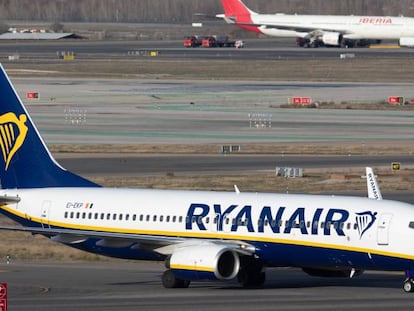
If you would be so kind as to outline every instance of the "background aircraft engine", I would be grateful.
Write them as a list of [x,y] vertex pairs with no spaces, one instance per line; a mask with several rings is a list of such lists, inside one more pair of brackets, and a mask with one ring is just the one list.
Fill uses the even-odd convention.
[[405,47],[414,47],[414,37],[401,37],[399,41],[399,45]]
[[332,32],[324,32],[322,36],[322,42],[326,45],[330,45],[337,46],[341,45],[342,40],[343,38],[341,34],[340,33]]
[[218,245],[211,243],[194,246],[189,246],[181,248],[174,252],[166,263],[166,266],[172,270],[177,278],[189,280],[208,279],[229,280],[236,277],[240,268],[240,259],[238,253],[224,245]]

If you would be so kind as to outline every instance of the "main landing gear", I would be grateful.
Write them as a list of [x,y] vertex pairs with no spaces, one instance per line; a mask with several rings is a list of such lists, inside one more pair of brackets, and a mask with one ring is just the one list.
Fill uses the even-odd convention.
[[257,288],[262,287],[265,282],[266,278],[265,272],[263,271],[264,267],[262,262],[252,257],[241,257],[241,266],[239,271],[237,275],[238,282],[245,288]]
[[185,280],[179,279],[176,277],[172,271],[172,270],[169,269],[165,271],[162,276],[162,283],[165,288],[188,288],[190,284],[190,282],[189,280]]

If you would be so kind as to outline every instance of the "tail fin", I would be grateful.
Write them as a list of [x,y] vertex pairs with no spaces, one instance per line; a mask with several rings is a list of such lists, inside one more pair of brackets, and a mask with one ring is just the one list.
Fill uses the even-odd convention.
[[0,175],[1,189],[24,188],[67,187],[98,187],[98,185],[72,173],[62,168],[54,159],[39,134],[23,104],[9,79],[2,65],[0,63]]
[[243,28],[247,30],[259,33],[262,32],[258,28],[254,23],[252,19],[252,15],[256,15],[258,14],[251,10],[240,0],[222,0],[222,4],[225,12],[224,16],[219,16],[224,18],[227,23],[234,24],[239,27]]
[[257,14],[249,9],[241,0],[222,0],[222,4],[225,12],[225,16],[228,17],[245,16],[249,16],[252,14]]

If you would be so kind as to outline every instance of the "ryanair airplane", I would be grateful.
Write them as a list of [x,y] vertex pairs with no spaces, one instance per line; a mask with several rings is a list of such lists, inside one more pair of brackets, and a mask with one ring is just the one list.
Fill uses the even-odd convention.
[[414,291],[414,247],[410,247],[414,239],[414,206],[400,202],[383,200],[371,170],[366,183],[371,187],[369,198],[313,195],[226,192],[120,189],[104,188],[64,169],[54,160],[1,65],[0,66],[0,176],[1,184],[0,211],[20,224],[15,227],[1,227],[0,229],[24,231],[45,236],[55,241],[83,250],[103,255],[129,259],[165,261],[166,270],[161,279],[166,288],[188,287],[192,280],[208,279],[225,281],[235,279],[244,287],[260,287],[265,281],[265,267],[297,267],[314,276],[338,276],[353,277],[367,270],[403,271],[407,274],[403,287],[406,292]]

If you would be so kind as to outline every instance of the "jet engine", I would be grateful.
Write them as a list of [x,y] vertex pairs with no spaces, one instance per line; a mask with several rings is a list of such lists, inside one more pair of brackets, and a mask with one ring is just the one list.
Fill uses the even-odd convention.
[[325,45],[340,46],[342,42],[343,36],[342,38],[342,34],[335,32],[324,32],[321,39],[322,41]]
[[229,280],[236,277],[240,268],[240,259],[237,252],[225,245],[211,243],[207,243],[203,245],[188,246],[177,249],[166,261],[166,267],[172,270],[175,276],[180,279],[191,280],[208,279]]

